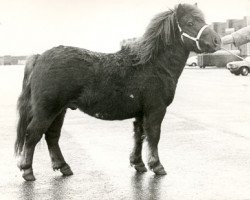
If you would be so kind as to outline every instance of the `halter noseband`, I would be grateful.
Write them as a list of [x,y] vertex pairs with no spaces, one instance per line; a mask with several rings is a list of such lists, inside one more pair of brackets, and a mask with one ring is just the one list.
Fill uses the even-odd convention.
[[196,37],[196,38],[191,36],[184,32],[182,30],[178,22],[177,21],[178,28],[181,34],[181,38],[183,43],[184,43],[184,36],[196,42],[197,49],[198,48],[201,52],[201,48],[199,42],[201,36],[203,32],[209,25],[204,25],[199,31]]

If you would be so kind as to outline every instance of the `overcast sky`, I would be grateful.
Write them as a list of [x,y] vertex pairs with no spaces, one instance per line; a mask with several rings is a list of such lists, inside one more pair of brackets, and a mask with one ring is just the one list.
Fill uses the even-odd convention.
[[170,0],[0,0],[0,55],[5,55],[9,54],[16,55],[29,55],[35,53],[41,53],[45,50],[57,45],[68,45],[81,47],[96,51],[107,52],[113,52],[119,49],[119,44],[122,39],[141,36],[150,20],[155,14],[173,7],[180,2],[191,3],[197,2],[199,7],[204,13],[208,23],[216,21],[224,21],[230,18],[243,18],[243,16],[250,16],[250,0],[188,0],[184,1]]

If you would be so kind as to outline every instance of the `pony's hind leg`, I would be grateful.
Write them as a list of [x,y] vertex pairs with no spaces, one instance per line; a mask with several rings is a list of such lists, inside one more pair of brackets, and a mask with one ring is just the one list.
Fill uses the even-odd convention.
[[41,121],[35,118],[34,117],[28,126],[27,131],[27,132],[23,149],[20,160],[19,165],[20,170],[23,170],[23,178],[27,181],[34,181],[35,179],[33,172],[32,165],[34,152],[36,144],[39,142],[42,137],[43,134],[47,128],[49,123],[49,121]]
[[62,174],[68,176],[73,174],[72,170],[71,169],[67,163],[65,161],[60,149],[58,142],[60,137],[61,129],[64,120],[65,114],[66,111],[64,111],[58,115],[48,129],[45,134],[45,138],[48,146],[49,152],[51,158],[53,170],[60,170]]
[[143,125],[142,118],[136,118],[135,122],[134,123],[134,146],[131,154],[130,155],[130,163],[137,171],[143,173],[141,172],[146,172],[147,170],[144,163],[143,164],[142,155],[141,156],[143,141],[145,136],[143,130]]

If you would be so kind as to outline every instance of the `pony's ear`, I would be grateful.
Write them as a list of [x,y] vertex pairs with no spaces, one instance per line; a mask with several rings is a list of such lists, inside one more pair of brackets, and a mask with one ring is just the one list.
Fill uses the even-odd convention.
[[176,13],[177,19],[180,20],[185,14],[185,10],[182,4],[180,4],[177,6]]
[[193,5],[196,6],[198,9],[198,3],[197,2]]

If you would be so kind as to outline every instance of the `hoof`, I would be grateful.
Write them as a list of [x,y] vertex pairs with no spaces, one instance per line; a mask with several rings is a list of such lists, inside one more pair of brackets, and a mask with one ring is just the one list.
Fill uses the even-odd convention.
[[153,169],[153,172],[157,175],[166,175],[167,174],[163,166],[161,165],[158,166]]
[[32,171],[32,169],[31,164],[24,163],[21,159],[17,162],[17,167],[21,170],[19,171],[26,170],[27,170],[31,168]]
[[67,164],[64,165],[64,166],[60,168],[60,172],[65,176],[69,176],[74,174],[73,173],[69,165]]
[[27,181],[35,181],[36,180],[34,176],[32,168],[28,168],[30,169],[24,169],[24,171],[22,177]]
[[137,172],[142,173],[147,172],[147,169],[143,163],[135,165],[134,164],[134,168],[135,168]]

